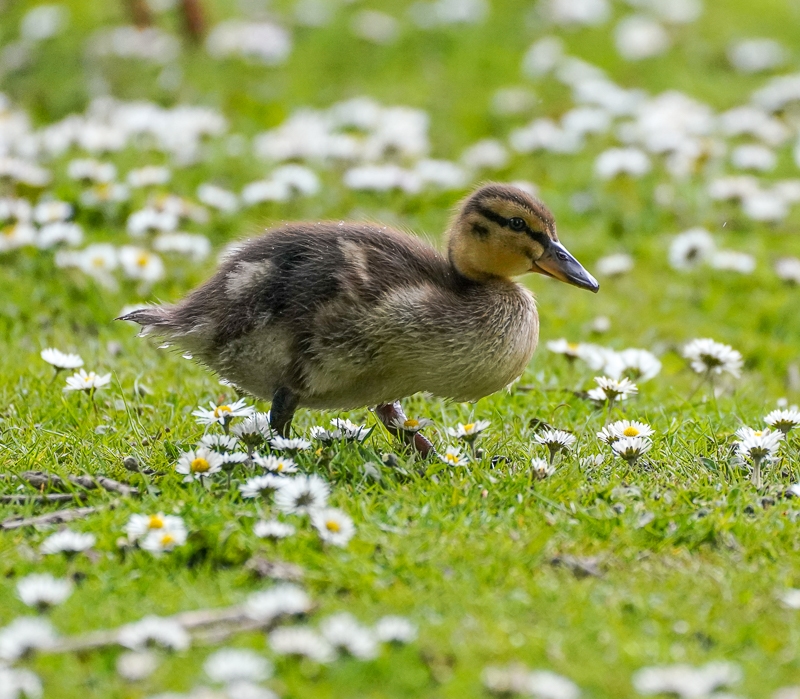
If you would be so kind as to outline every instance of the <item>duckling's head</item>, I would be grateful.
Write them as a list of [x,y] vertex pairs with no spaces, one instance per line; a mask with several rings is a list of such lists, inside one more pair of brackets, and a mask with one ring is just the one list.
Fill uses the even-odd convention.
[[479,188],[462,202],[450,227],[448,243],[448,254],[452,265],[465,277],[479,281],[494,278],[509,278],[529,272],[540,273],[594,292],[598,292],[599,284],[565,248],[559,241],[553,216],[543,203],[516,187],[499,184],[489,184]]

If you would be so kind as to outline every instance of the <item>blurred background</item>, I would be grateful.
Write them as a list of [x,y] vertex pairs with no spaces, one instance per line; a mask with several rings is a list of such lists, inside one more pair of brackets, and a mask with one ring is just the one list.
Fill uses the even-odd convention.
[[796,285],[800,279],[798,232],[800,192],[800,2],[789,0],[705,2],[698,0],[382,0],[239,0],[142,0],[35,2],[0,0],[0,193],[6,198],[0,212],[0,273],[9,292],[0,299],[0,325],[11,339],[23,332],[18,320],[51,319],[62,311],[82,327],[102,326],[124,306],[158,298],[171,300],[208,274],[224,244],[287,218],[367,218],[401,226],[435,240],[446,226],[452,205],[477,183],[492,179],[515,182],[540,196],[555,213],[564,243],[600,278],[604,289],[596,299],[542,279],[528,280],[545,307],[543,339],[605,337],[604,342],[644,346],[663,354],[690,336],[709,335],[742,348],[750,367],[770,366],[768,382],[776,392],[798,391]]

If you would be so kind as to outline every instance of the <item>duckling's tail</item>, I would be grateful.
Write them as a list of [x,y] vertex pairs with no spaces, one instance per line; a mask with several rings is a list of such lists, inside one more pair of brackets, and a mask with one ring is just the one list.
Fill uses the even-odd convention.
[[135,322],[142,326],[139,336],[143,337],[149,334],[153,331],[158,331],[159,327],[170,326],[173,322],[172,318],[171,307],[153,306],[132,311],[117,318],[114,320],[130,321]]

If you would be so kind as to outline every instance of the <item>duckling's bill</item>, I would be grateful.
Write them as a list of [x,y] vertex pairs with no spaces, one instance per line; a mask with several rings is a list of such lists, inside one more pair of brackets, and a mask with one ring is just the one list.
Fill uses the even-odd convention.
[[599,291],[599,283],[566,249],[560,242],[551,240],[540,258],[535,261],[531,271],[555,278],[559,280],[596,293]]

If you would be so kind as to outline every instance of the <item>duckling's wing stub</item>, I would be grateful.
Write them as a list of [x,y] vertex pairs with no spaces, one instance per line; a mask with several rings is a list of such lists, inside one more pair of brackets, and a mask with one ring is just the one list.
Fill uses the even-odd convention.
[[116,318],[114,320],[137,322],[142,328],[140,334],[144,336],[150,333],[154,328],[171,326],[173,321],[172,319],[171,308],[154,306],[136,310]]

